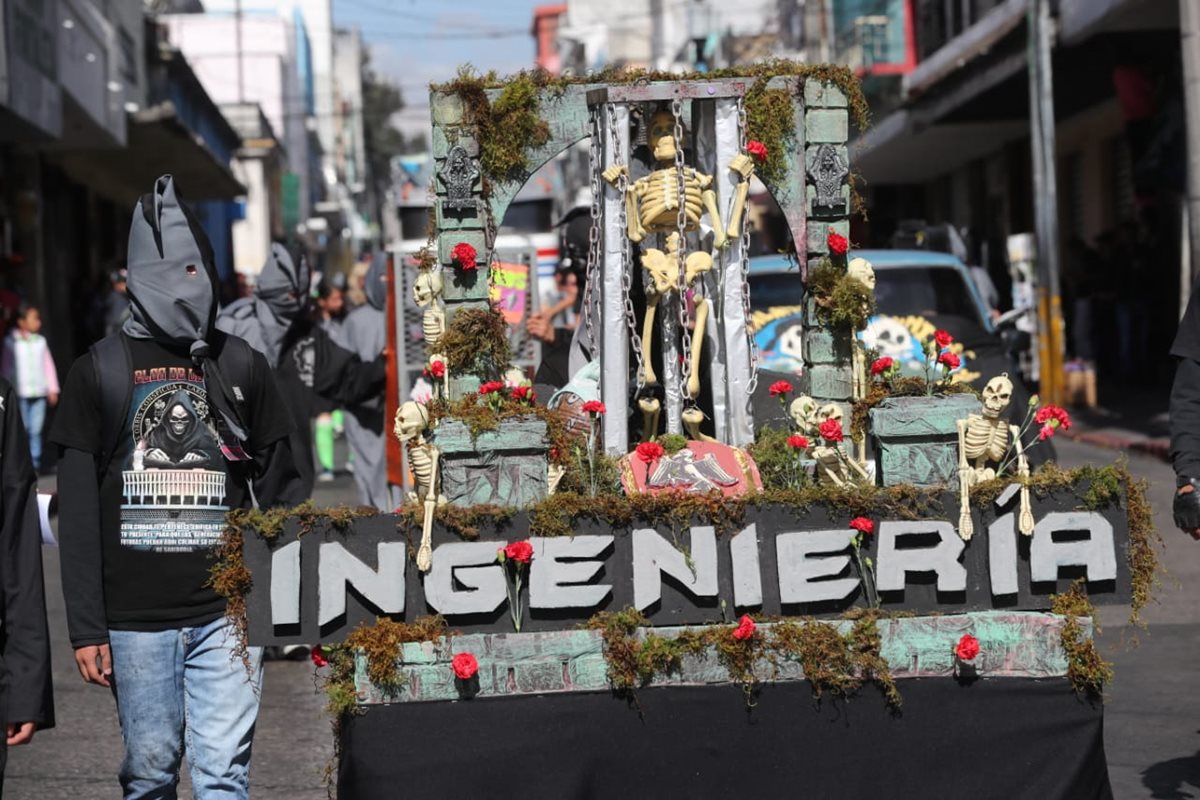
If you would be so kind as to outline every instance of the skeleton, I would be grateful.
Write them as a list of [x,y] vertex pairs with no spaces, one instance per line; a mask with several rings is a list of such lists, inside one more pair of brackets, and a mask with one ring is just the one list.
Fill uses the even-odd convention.
[[557,490],[559,485],[565,476],[566,468],[560,464],[549,463],[547,469],[547,495],[553,495]]
[[[810,454],[816,462],[816,472],[819,480],[831,483],[838,487],[871,480],[869,475],[860,463],[847,455],[843,448],[843,444],[834,442],[826,443],[821,439],[818,431],[820,424],[831,419],[836,420],[844,429],[844,412],[837,403],[829,403],[816,410],[813,419],[815,425],[811,430],[811,435],[820,443],[811,449]],[[815,404],[810,398],[797,398],[806,399]]]
[[419,571],[428,572],[431,567],[432,543],[431,539],[434,514],[437,506],[447,503],[446,498],[439,494],[440,484],[439,478],[440,454],[436,447],[426,441],[425,436],[429,426],[429,416],[426,407],[411,400],[401,405],[395,417],[394,433],[399,441],[405,446],[418,491],[409,495],[410,502],[420,502],[424,505],[422,536],[416,560]]
[[[445,361],[444,356],[432,351],[446,331],[446,319],[445,312],[439,301],[444,287],[441,273],[422,268],[413,286],[413,298],[417,306],[424,309],[422,320],[422,331],[426,345],[427,363],[431,364],[435,361]],[[448,373],[443,378],[443,393],[448,391]]]
[[690,440],[713,443],[717,442],[717,440],[700,431],[700,426],[704,419],[704,413],[700,408],[693,405],[685,409],[681,414],[681,420]]
[[[1006,413],[1012,399],[1013,385],[1006,373],[989,381],[982,392],[983,416],[973,414],[957,422],[959,451],[960,505],[959,534],[966,541],[973,535],[973,525],[969,509],[970,491],[976,484],[996,478],[996,470],[986,465],[990,462],[1001,463],[1010,450],[1010,441],[1016,453],[1018,475],[1023,479],[1029,476],[1028,464],[1020,438],[1020,427],[1007,422]],[[1021,485],[1018,527],[1024,535],[1031,535],[1034,528],[1028,485]]]
[[[665,251],[648,247],[641,262],[652,279],[647,289],[647,308],[642,331],[642,362],[645,366],[647,385],[656,385],[657,379],[650,364],[651,335],[657,309],[663,297],[675,291],[682,304],[685,289],[697,286],[700,275],[712,270],[712,257],[708,253],[694,252],[684,258],[682,268],[679,262],[685,243],[681,241],[680,234],[699,230],[701,217],[707,214],[714,232],[713,245],[719,249],[733,236],[737,236],[749,189],[749,181],[754,169],[752,160],[744,154],[735,157],[728,167],[740,178],[728,225],[724,223],[718,209],[713,177],[682,164],[682,141],[677,141],[676,113],[660,110],[649,119],[647,143],[659,168],[628,186],[625,195],[628,239],[640,244],[648,234],[669,234]],[[690,355],[690,371],[685,389],[688,400],[694,400],[700,393],[699,364],[703,348],[703,333],[711,308],[711,301],[697,297],[695,330],[700,334],[693,344]],[[656,399],[639,403],[649,437],[656,431],[660,405]],[[617,187],[629,173],[627,165],[616,164],[603,171],[602,178]]]
[[[865,399],[869,384],[864,345],[854,336],[851,343],[852,353],[852,397],[856,402]],[[855,258],[850,261],[847,271],[848,276],[858,280],[873,294],[876,286],[876,275],[870,262],[862,258]],[[866,465],[866,447],[865,436],[855,440],[857,459],[860,465]]]

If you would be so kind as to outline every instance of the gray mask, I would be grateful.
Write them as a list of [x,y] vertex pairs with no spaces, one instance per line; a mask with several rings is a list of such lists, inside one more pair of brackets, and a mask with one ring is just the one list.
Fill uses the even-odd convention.
[[387,258],[383,253],[376,253],[364,280],[364,293],[369,304],[378,310],[385,310],[387,301],[387,286],[386,282]]

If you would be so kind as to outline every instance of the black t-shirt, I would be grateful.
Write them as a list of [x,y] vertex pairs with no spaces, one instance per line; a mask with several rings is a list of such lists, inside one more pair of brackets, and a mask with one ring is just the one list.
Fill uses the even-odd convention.
[[[243,468],[231,467],[223,456],[210,419],[204,380],[187,353],[167,348],[152,340],[129,339],[131,396],[128,415],[114,453],[99,478],[100,530],[105,610],[110,629],[158,630],[202,624],[222,615],[226,603],[208,584],[212,550],[223,534],[226,511],[251,505]],[[77,358],[68,375],[50,439],[60,446],[99,455],[111,439],[103,433],[113,421],[103,420],[92,356]],[[288,417],[265,358],[255,352],[254,383],[248,387],[245,408],[250,435],[249,452],[264,449],[290,433]],[[70,487],[60,487],[60,495],[69,495]]]

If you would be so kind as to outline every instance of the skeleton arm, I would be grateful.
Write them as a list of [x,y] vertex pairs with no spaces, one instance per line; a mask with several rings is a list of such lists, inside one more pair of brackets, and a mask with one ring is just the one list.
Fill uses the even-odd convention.
[[[1024,535],[1032,535],[1035,526],[1031,507],[1029,486],[1025,483],[1021,483],[1018,521],[1018,530]],[[1028,464],[1020,434],[1020,428],[1015,425],[1010,425],[1010,433],[1012,437],[1017,458],[1017,474],[1022,479],[1028,478],[1030,474]]]
[[618,164],[609,167],[602,174],[602,178],[619,191],[623,191],[626,206],[627,226],[627,235],[630,240],[636,243],[642,241],[646,233],[639,216],[639,198],[636,184],[631,185],[627,184],[629,172],[626,166]]
[[969,540],[973,534],[973,524],[970,513],[971,468],[968,463],[966,447],[966,434],[969,421],[961,419],[956,422],[958,437],[959,460],[960,504],[959,533],[962,540]]
[[740,234],[740,228],[750,186],[750,178],[754,172],[753,161],[745,154],[740,154],[731,161],[729,169],[740,176],[728,224],[726,228],[727,239],[736,239]]
[[416,561],[418,568],[421,572],[428,572],[432,565],[432,551],[431,542],[433,522],[438,501],[439,483],[440,452],[435,448],[430,447],[432,462],[428,489],[424,499],[422,537],[418,551]]

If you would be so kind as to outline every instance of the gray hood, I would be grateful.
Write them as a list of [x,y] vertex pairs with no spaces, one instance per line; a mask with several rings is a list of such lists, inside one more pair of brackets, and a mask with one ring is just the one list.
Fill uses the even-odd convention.
[[369,304],[377,310],[385,310],[387,302],[387,256],[382,253],[375,253],[371,265],[364,279],[364,292]]
[[272,366],[278,366],[282,348],[291,327],[307,306],[309,277],[306,260],[302,257],[298,268],[285,246],[274,243],[258,278],[253,298],[239,299],[223,309],[217,325],[226,332],[244,339],[255,349],[264,354]]
[[142,197],[134,211],[128,240],[127,291],[131,302],[130,315],[122,329],[132,338],[155,339],[164,344],[186,346],[196,355],[197,348],[203,345],[213,327],[217,306],[217,278],[210,244],[203,230],[180,202],[171,175],[164,175],[157,180],[153,192]]

